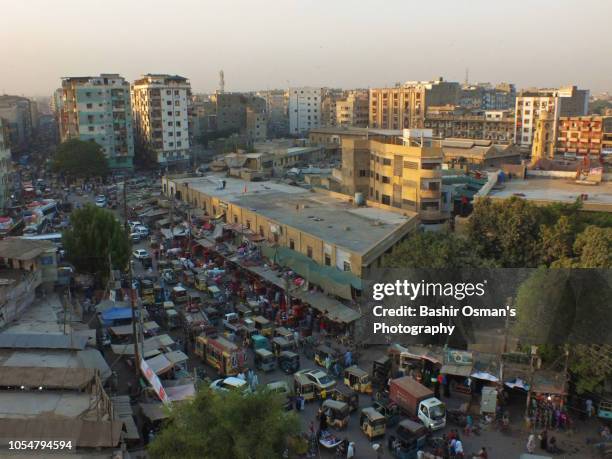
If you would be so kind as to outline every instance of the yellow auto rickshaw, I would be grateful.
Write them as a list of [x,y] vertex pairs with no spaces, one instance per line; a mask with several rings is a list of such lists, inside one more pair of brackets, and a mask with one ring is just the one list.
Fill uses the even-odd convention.
[[338,357],[338,353],[333,349],[328,346],[324,345],[319,345],[315,350],[314,356],[314,360],[316,364],[322,367],[326,367],[326,361],[328,357],[331,361],[331,365],[335,364]]
[[253,318],[255,327],[259,332],[261,334],[268,337],[271,337],[273,333],[273,326],[272,322],[262,316],[257,316]]
[[206,292],[208,289],[207,282],[207,278],[205,274],[196,274],[194,278],[194,285],[197,290]]
[[372,393],[372,386],[369,374],[364,370],[356,366],[352,366],[344,369],[344,384],[357,392],[368,394]]
[[348,425],[350,417],[349,408],[348,404],[344,403],[344,402],[328,399],[323,402],[319,411],[319,416],[326,416],[327,420],[327,425],[332,428],[341,429],[345,429]]
[[310,380],[303,374],[299,373],[294,373],[294,393],[301,396],[306,401],[316,400],[317,395],[317,390],[315,384]]
[[367,436],[370,441],[374,438],[385,435],[386,427],[386,418],[372,407],[368,407],[361,410],[360,421],[360,426],[363,433]]

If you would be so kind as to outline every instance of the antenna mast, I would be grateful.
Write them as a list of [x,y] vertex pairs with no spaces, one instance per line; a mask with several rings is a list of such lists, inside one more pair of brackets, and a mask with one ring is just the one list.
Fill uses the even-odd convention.
[[219,91],[220,93],[224,93],[225,84],[224,75],[224,71],[222,70],[220,70],[219,75]]

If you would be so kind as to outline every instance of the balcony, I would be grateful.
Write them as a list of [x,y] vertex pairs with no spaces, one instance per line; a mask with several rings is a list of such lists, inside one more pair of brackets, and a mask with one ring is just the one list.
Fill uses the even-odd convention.
[[444,213],[439,210],[420,210],[419,212],[419,216],[421,220],[425,222],[430,221],[436,221],[446,219],[447,217]]
[[441,170],[439,169],[419,169],[419,174],[421,178],[440,178],[441,176]]
[[440,197],[440,190],[420,189],[420,197],[423,199],[439,199]]

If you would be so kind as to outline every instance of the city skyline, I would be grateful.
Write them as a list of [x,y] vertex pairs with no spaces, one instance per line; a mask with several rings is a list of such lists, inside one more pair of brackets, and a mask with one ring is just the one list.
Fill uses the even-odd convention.
[[[121,3],[111,0],[94,7],[70,0],[60,1],[52,11],[42,1],[35,0],[22,4],[15,3],[5,8],[0,23],[0,35],[6,64],[0,84],[0,93],[46,96],[59,86],[61,77],[73,75],[96,75],[100,73],[118,73],[131,82],[146,73],[170,73],[189,78],[194,92],[212,92],[218,88],[219,70],[224,69],[227,91],[250,91],[299,86],[361,88],[390,86],[408,80],[429,80],[441,76],[450,81],[464,81],[467,68],[470,82],[512,82],[518,87],[555,87],[571,84],[590,89],[592,94],[611,90],[612,61],[604,59],[612,45],[612,34],[605,22],[612,12],[612,3],[593,1],[541,1],[534,6],[492,4],[480,0],[469,2],[439,2],[434,5],[389,1],[373,8],[344,1],[330,3],[269,1],[261,4],[239,0],[224,4],[186,0],[175,2],[170,13],[160,1],[147,2],[145,11],[141,2]],[[272,15],[278,19],[264,28]],[[70,24],[61,29],[56,24]]]

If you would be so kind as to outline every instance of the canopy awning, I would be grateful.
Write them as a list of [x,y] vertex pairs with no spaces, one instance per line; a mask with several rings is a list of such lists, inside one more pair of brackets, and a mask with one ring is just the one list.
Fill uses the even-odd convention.
[[327,318],[334,322],[347,324],[358,320],[361,316],[360,312],[352,309],[338,301],[319,292],[292,291],[291,295],[307,303],[313,308],[324,313]]
[[440,373],[454,376],[469,377],[472,372],[473,366],[469,365],[446,364],[441,367]]
[[174,363],[167,359],[165,354],[160,354],[152,358],[146,360],[146,362],[153,371],[158,375],[162,374],[170,370],[174,367]]

